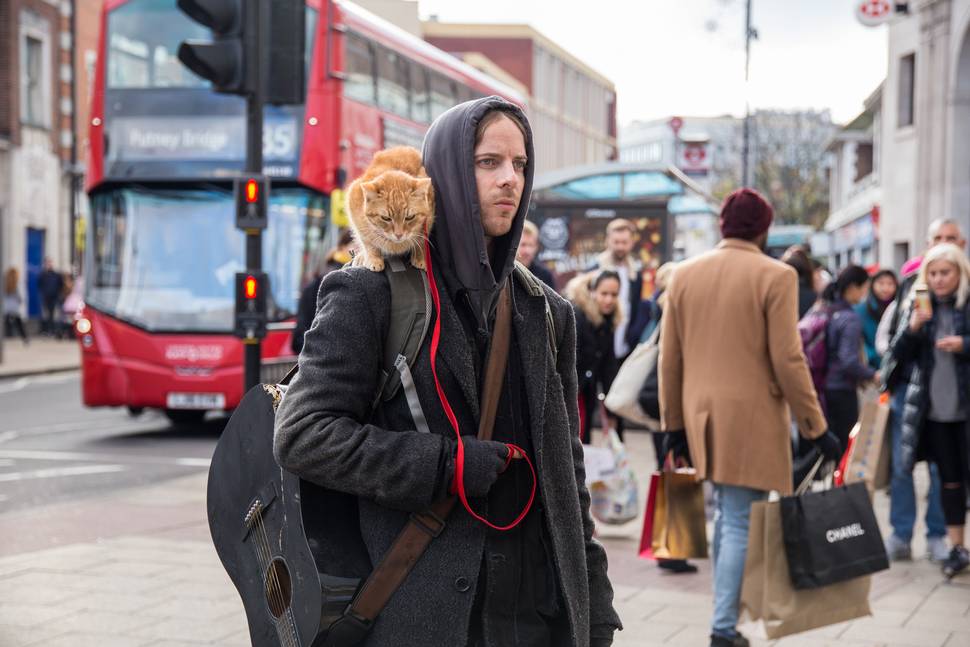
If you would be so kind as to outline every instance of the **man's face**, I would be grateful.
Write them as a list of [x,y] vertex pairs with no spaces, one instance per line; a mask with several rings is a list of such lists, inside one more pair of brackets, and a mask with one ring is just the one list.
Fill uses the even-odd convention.
[[539,244],[536,236],[523,230],[517,251],[516,258],[519,262],[528,267],[532,264],[538,251]]
[[474,152],[475,175],[483,229],[486,238],[499,237],[509,232],[520,203],[524,186],[527,160],[523,135],[514,122],[503,116],[487,126],[480,142]]
[[930,241],[930,247],[945,243],[950,243],[955,244],[961,248],[965,246],[965,241],[958,226],[952,223],[946,223],[938,227]]
[[607,236],[607,247],[614,259],[621,261],[625,260],[632,250],[634,243],[634,238],[631,232],[625,229],[610,232]]

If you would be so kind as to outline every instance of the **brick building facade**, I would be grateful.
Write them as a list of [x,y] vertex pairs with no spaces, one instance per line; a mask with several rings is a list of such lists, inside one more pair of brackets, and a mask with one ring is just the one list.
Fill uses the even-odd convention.
[[60,271],[75,271],[72,234],[85,202],[80,192],[84,141],[86,137],[87,100],[98,36],[101,0],[0,0],[0,242],[0,257],[4,271],[11,266],[19,271],[21,293],[25,298],[25,314],[36,317],[40,310],[35,284],[43,259],[48,256]]

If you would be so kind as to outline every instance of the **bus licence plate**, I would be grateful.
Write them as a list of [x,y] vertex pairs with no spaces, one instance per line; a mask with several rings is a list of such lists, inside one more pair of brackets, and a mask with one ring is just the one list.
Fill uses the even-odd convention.
[[168,393],[167,398],[166,407],[172,409],[191,409],[200,410],[221,409],[225,409],[225,395],[221,393]]

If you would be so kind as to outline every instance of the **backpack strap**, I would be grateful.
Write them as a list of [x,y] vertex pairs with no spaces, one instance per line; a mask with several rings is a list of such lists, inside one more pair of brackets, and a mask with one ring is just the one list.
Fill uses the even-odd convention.
[[548,345],[552,354],[554,363],[558,362],[558,352],[557,341],[558,337],[552,311],[542,283],[528,268],[518,261],[515,261],[514,265],[513,274],[521,286],[533,297],[541,297],[544,299]]
[[432,302],[426,274],[401,256],[385,257],[385,275],[388,279],[391,296],[391,305],[389,315],[389,327],[384,346],[384,356],[380,387],[374,402],[375,408],[382,400],[389,401],[402,385],[402,375],[406,380],[410,368],[414,363],[431,321]]

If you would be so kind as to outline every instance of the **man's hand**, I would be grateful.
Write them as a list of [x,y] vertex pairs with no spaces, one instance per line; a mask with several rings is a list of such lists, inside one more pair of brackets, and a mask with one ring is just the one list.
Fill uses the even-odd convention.
[[[501,442],[480,440],[473,436],[462,436],[465,448],[464,483],[465,491],[468,496],[485,496],[499,476],[506,468],[511,458],[512,450]],[[453,493],[457,492],[457,483],[453,483],[452,488]]]
[[932,312],[925,311],[915,307],[912,312],[910,319],[909,326],[910,331],[914,333],[919,332],[926,323],[932,319]]
[[841,442],[837,436],[831,431],[826,431],[823,435],[813,440],[814,445],[821,453],[826,460],[837,462],[842,458],[842,447]]
[[668,456],[672,455],[675,466],[678,467],[690,466],[690,461],[689,448],[685,432],[684,430],[668,431],[663,434],[662,453],[665,461]]
[[942,351],[953,353],[962,353],[964,349],[964,342],[962,336],[948,336],[938,340],[936,343],[936,348]]

